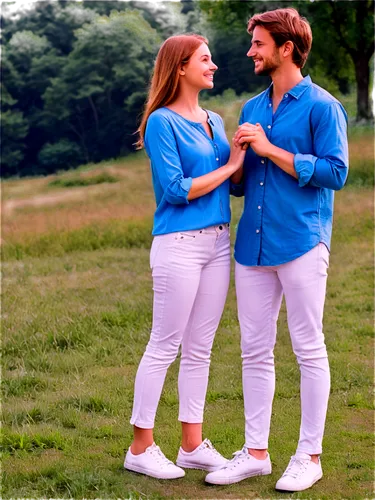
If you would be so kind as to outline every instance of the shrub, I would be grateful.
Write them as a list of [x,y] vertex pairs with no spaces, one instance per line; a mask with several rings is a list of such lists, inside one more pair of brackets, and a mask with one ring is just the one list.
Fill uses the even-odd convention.
[[90,177],[85,177],[77,176],[65,178],[59,178],[54,180],[49,183],[49,186],[54,187],[66,188],[77,187],[81,187],[95,185],[103,183],[114,183],[118,182],[118,178],[106,172],[103,172],[98,175]]
[[39,153],[38,156],[39,163],[45,168],[46,172],[52,172],[58,170],[65,170],[78,165],[83,162],[83,156],[80,147],[75,143],[65,139],[63,139],[53,144],[49,143],[45,144]]

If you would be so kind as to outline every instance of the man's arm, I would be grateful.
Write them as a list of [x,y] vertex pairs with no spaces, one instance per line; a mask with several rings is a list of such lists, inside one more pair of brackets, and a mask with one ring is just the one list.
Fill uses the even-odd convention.
[[334,102],[327,107],[322,115],[316,118],[316,126],[314,130],[314,147],[316,155],[299,153],[294,154],[273,145],[268,139],[260,124],[253,125],[246,123],[239,127],[234,140],[240,144],[248,142],[256,154],[268,158],[284,171],[298,180],[300,188],[306,185],[328,188],[335,190],[341,189],[345,183],[348,171],[348,148],[346,130],[347,125],[346,117],[339,104]]
[[297,179],[298,177],[294,165],[294,157],[295,155],[281,148],[274,146],[268,139],[262,127],[258,122],[256,125],[246,123],[239,127],[239,128],[235,135],[234,141],[243,144],[249,143],[252,148],[257,155],[263,157],[267,157],[283,170],[290,175]]
[[298,180],[298,176],[294,165],[294,161],[295,155],[281,148],[275,146],[271,144],[271,146],[267,156],[269,159],[284,171]]
[[313,139],[314,143],[314,154],[296,154],[294,160],[294,165],[298,176],[299,186],[302,187],[306,185],[318,187],[323,187],[335,190],[341,189],[344,185],[348,176],[349,162],[347,132],[347,117],[344,109],[339,102],[332,102],[322,111],[320,110],[312,115]]

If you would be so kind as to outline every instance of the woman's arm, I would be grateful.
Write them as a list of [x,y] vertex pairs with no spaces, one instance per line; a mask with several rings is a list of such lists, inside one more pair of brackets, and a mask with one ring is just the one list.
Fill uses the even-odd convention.
[[183,171],[174,133],[169,122],[162,116],[151,114],[147,123],[145,138],[145,146],[148,154],[153,160],[153,167],[160,183],[164,191],[164,196],[167,201],[172,204],[188,204],[190,200],[203,196],[213,190],[229,178],[242,165],[245,153],[239,145],[233,143],[230,156],[227,164],[207,174],[194,178],[185,176]]
[[245,156],[245,151],[241,149],[241,147],[233,144],[232,147],[230,157],[227,164],[209,173],[196,178],[193,178],[191,187],[188,194],[187,199],[190,200],[200,197],[212,191],[230,177],[237,171],[242,168],[242,164]]

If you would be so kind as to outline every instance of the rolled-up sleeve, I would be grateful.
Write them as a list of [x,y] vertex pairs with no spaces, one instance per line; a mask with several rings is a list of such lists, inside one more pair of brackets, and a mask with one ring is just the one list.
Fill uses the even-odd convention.
[[156,115],[150,115],[147,124],[145,138],[145,148],[151,160],[153,170],[164,190],[164,197],[167,202],[173,204],[189,204],[188,195],[192,185],[192,178],[184,176],[178,151],[178,147],[176,141],[171,125],[165,117]]
[[299,186],[303,187],[307,185],[335,190],[341,189],[344,185],[347,178],[349,166],[348,153],[347,128],[347,119],[345,111],[338,102],[333,102],[328,105],[323,113],[312,113],[312,126],[314,137],[314,149],[315,155],[296,153],[294,159],[294,165],[298,178]]

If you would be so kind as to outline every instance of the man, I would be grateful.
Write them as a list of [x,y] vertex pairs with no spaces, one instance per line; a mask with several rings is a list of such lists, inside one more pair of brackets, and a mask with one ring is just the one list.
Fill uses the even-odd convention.
[[273,351],[276,339],[276,324],[283,294],[286,301],[288,324],[293,348],[301,371],[301,423],[298,447],[285,472],[276,485],[277,490],[299,491],[309,488],[322,477],[320,458],[330,386],[329,368],[322,326],[331,233],[334,191],[343,188],[348,172],[347,121],[345,110],[336,99],[301,74],[311,47],[312,37],[310,26],[294,9],[286,8],[255,15],[249,20],[248,31],[254,36],[247,56],[255,60],[255,74],[272,76],[272,84],[268,89],[246,103],[241,113],[240,126],[234,138],[235,142],[250,145],[245,159],[243,177],[233,179],[238,195],[245,195],[244,210],[239,224],[235,248],[236,272],[236,288],[241,335],[246,446],[222,469],[207,475],[206,482],[216,484],[230,484],[252,476],[271,474],[271,461],[267,450],[275,377]]

